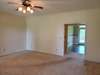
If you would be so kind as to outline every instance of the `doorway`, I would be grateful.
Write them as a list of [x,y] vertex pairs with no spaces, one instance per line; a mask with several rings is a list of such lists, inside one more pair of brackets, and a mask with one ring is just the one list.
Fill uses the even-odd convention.
[[64,33],[65,31],[64,36],[64,54],[67,55],[65,54],[76,53],[81,55],[85,55],[86,49],[86,25],[84,24],[65,24],[64,28],[65,26],[64,31],[65,29]]

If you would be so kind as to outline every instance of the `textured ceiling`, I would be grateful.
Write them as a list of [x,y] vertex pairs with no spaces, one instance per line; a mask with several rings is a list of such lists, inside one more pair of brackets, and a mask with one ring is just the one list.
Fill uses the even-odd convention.
[[[100,0],[30,0],[32,1],[32,5],[39,5],[45,7],[43,8],[45,9],[40,12],[37,11],[36,13],[43,13],[41,14],[45,13],[43,14],[50,13],[55,13],[68,11],[72,11],[85,9],[100,8]],[[21,3],[21,0],[0,0],[0,10],[2,11],[6,11],[12,13],[19,13],[16,11],[16,7],[21,6],[18,4],[8,4],[8,2],[12,2]]]

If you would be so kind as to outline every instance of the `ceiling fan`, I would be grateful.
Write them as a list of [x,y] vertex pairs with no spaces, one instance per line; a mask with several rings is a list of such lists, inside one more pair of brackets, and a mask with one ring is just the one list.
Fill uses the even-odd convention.
[[28,13],[35,13],[33,12],[37,9],[43,10],[45,8],[41,6],[36,6],[35,4],[35,6],[31,4],[31,0],[22,0],[22,2],[20,3],[12,2],[8,2],[8,4],[19,4],[20,6],[21,7],[17,7],[16,10],[24,13],[30,12]]

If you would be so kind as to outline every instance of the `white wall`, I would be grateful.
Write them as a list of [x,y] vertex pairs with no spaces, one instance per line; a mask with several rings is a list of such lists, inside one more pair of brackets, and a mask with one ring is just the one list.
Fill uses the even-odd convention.
[[28,30],[32,35],[33,36],[32,41],[32,49],[35,50],[43,52],[56,54],[59,55],[63,55],[64,47],[64,24],[75,23],[79,23],[86,24],[87,26],[87,45],[86,60],[95,61],[100,62],[100,9],[96,9],[92,10],[84,10],[72,12],[68,12],[55,14],[42,16],[35,16],[27,17],[27,24]]
[[0,55],[11,53],[13,52],[25,50],[26,44],[26,27],[25,18],[23,17],[21,17],[7,13],[4,12],[0,12]]
[[38,17],[34,17],[35,19],[32,19],[26,18],[27,27],[27,31],[26,34],[27,32],[26,43],[26,49],[29,50],[37,50],[36,46],[37,44],[37,30],[36,32],[37,28],[38,19],[36,19]]

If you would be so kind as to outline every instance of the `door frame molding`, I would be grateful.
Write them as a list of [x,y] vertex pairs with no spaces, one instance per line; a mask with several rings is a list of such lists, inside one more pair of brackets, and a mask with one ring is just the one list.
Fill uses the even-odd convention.
[[64,55],[66,55],[67,51],[67,46],[68,36],[67,38],[68,32],[68,24],[64,24]]
[[[65,56],[68,52],[67,47],[68,49],[67,45],[68,39],[67,34],[68,36],[68,26],[71,25],[71,26],[76,25],[80,25],[78,26],[82,25],[85,25],[86,27],[86,37],[85,35],[86,40],[85,38],[86,43],[84,44],[87,44],[87,37],[86,39],[87,35],[87,25],[86,24],[74,23],[76,24],[72,23],[74,24],[64,24],[64,54]],[[85,53],[86,55],[87,46],[85,46],[85,50],[86,48]]]

